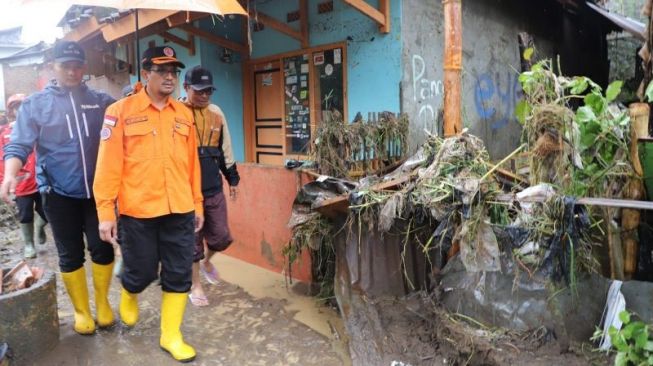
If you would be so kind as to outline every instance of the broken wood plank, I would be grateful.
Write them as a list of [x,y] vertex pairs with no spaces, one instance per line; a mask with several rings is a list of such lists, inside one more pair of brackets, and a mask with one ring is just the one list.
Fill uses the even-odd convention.
[[301,42],[304,43],[301,31],[298,31],[291,27],[283,23],[272,17],[260,12],[255,12],[250,14],[250,18],[254,19],[266,26]]

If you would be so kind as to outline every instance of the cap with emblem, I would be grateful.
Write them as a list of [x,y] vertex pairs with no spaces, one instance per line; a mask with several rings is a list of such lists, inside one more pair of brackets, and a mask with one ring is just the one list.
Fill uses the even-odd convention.
[[175,50],[171,47],[167,46],[161,46],[157,47],[151,47],[144,51],[141,59],[141,63],[145,69],[154,65],[172,64],[180,68],[185,68],[185,65],[176,58],[176,54]]
[[71,61],[85,62],[85,52],[77,42],[69,41],[60,41],[55,45],[53,55],[55,62],[60,63]]
[[200,66],[196,66],[186,72],[184,80],[184,84],[191,86],[195,90],[204,90],[209,88],[216,89],[213,85],[213,80],[212,75],[210,71]]

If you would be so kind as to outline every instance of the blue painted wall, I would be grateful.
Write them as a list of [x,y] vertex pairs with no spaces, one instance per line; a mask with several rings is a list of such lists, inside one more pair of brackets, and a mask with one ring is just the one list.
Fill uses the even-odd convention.
[[[402,77],[401,60],[401,0],[391,0],[391,33],[385,35],[379,32],[377,25],[370,19],[340,0],[334,0],[334,12],[322,14],[317,13],[318,0],[309,0],[309,22],[310,46],[316,46],[338,42],[347,41],[348,107],[350,121],[359,110],[366,117],[368,112],[388,110],[395,112],[400,112],[400,82]],[[271,29],[267,28],[262,31],[252,33],[253,59],[300,49],[300,42]],[[298,0],[280,0],[276,1],[260,0],[250,6],[285,23],[287,13],[299,9]],[[378,0],[367,0],[369,4],[378,8]],[[289,26],[299,30],[299,22],[291,22]]]

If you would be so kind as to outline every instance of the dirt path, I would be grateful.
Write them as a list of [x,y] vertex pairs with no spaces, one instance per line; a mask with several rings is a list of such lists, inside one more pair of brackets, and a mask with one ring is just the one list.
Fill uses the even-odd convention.
[[[212,303],[209,307],[195,308],[189,303],[182,328],[185,339],[196,348],[199,357],[189,365],[345,365],[350,361],[336,329],[342,328],[332,310],[315,307],[312,299],[299,296],[280,286],[284,281],[280,275],[254,268],[243,262],[222,256],[215,261],[225,280],[216,286],[206,285],[207,295]],[[178,364],[159,348],[159,313],[161,294],[160,287],[154,284],[144,291],[139,298],[141,317],[136,326],[130,329],[118,325],[111,329],[98,331],[92,336],[79,336],[72,329],[72,308],[57,274],[57,288],[60,323],[60,344],[51,352],[43,357],[36,365],[173,365]],[[4,241],[11,243],[0,247],[0,265],[6,266],[20,259],[22,250],[18,235],[4,230]],[[56,250],[50,240],[46,245],[37,247],[39,256],[32,264],[57,271]],[[110,301],[115,310],[118,306],[120,286],[118,280],[113,280],[110,293]],[[229,281],[244,275],[251,278],[244,285],[259,284],[247,290]],[[304,324],[314,324],[318,331]]]

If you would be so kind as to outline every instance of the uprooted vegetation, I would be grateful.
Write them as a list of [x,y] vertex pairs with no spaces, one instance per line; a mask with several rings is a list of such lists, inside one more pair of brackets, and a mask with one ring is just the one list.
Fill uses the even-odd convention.
[[[348,193],[349,211],[343,227],[334,227],[333,222],[316,214],[304,225],[294,225],[293,239],[287,251],[290,261],[304,249],[323,250],[341,230],[350,235],[365,235],[365,230],[403,236],[402,253],[409,248],[416,248],[427,257],[431,277],[428,285],[411,282],[405,261],[402,269],[407,281],[414,290],[434,291],[445,266],[457,256],[468,273],[504,272],[503,261],[514,263],[515,287],[522,273],[531,281],[546,282],[553,293],[567,287],[574,294],[580,274],[600,271],[596,250],[605,242],[606,233],[616,227],[623,214],[618,208],[604,209],[576,204],[576,197],[631,198],[640,181],[634,172],[629,150],[630,136],[628,112],[612,104],[620,91],[621,83],[616,81],[605,90],[586,77],[567,78],[554,71],[550,60],[534,64],[532,70],[521,74],[520,79],[525,97],[515,110],[523,127],[523,145],[515,152],[527,156],[529,176],[523,177],[506,176],[490,159],[482,140],[468,133],[444,139],[438,136],[429,136],[418,152],[395,171],[385,176],[366,176]],[[336,125],[324,126],[315,143],[321,173],[347,179],[357,164],[355,158],[363,153],[375,134],[362,124],[345,129]],[[549,330],[536,329],[517,335],[512,333],[490,340],[486,325],[474,331],[466,328],[475,321],[460,314],[448,314],[438,307],[435,318],[454,327],[441,327],[435,337],[441,345],[448,339],[463,339],[462,335],[452,336],[451,332],[474,333],[470,346],[461,348],[459,361],[464,362],[494,348],[516,348],[512,342],[522,336],[536,348],[552,338]],[[413,234],[419,230],[429,230],[426,239]],[[386,136],[402,131],[403,127],[390,129]],[[380,184],[400,180],[396,185]],[[525,187],[519,182],[529,182],[531,187]],[[481,363],[495,361],[479,358]]]

